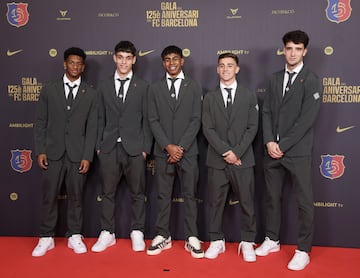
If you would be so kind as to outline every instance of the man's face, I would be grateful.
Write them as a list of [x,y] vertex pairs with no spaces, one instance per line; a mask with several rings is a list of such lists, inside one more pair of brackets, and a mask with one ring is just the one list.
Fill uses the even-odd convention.
[[181,72],[183,64],[184,64],[184,59],[179,56],[180,55],[173,53],[169,53],[171,54],[166,55],[163,60],[163,66],[169,75],[174,78],[175,77]]
[[69,55],[67,59],[64,62],[64,67],[67,78],[71,81],[74,81],[78,79],[81,75],[84,70],[85,66],[84,62],[82,57],[75,55]]
[[132,69],[133,64],[135,64],[136,60],[136,56],[135,56],[130,53],[126,52],[122,52],[120,51],[113,55],[113,58],[116,65],[117,71],[120,77],[124,77],[127,76]]
[[287,66],[291,71],[303,61],[303,57],[307,54],[307,49],[305,48],[303,43],[296,44],[292,42],[287,42],[284,48],[284,53],[287,65]]
[[222,83],[227,83],[229,84],[234,82],[236,78],[236,74],[239,72],[240,68],[236,63],[234,59],[229,57],[228,57],[221,59],[218,61],[217,72],[219,76]]

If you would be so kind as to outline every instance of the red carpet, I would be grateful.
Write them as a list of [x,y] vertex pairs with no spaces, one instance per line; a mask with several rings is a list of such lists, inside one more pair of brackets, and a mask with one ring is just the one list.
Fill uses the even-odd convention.
[[[295,277],[339,277],[343,278],[354,277],[360,277],[360,249],[344,248],[314,247],[311,256],[311,263],[305,270],[297,272],[289,271],[286,266],[293,254],[295,246],[283,246],[280,252],[271,254],[263,258],[258,258],[256,263],[245,263],[242,258],[237,256],[237,243],[226,243],[226,252],[214,260],[202,259],[194,259],[183,249],[183,241],[173,241],[173,247],[157,256],[149,256],[144,252],[136,253],[131,250],[131,240],[119,239],[116,245],[110,248],[103,253],[97,254],[90,252],[78,256],[66,247],[68,241],[64,238],[55,238],[56,247],[41,258],[32,258],[31,253],[37,242],[37,238],[15,237],[0,237],[1,254],[0,259],[0,278],[26,277],[47,278],[98,277],[102,278],[113,277],[240,277],[268,277],[272,278]],[[89,238],[85,240],[89,250],[95,242],[96,238]],[[204,248],[208,247],[209,243],[204,243]]]

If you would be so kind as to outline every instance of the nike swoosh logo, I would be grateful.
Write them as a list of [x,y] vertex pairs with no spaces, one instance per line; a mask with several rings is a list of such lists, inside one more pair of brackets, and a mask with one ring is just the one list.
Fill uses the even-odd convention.
[[230,201],[229,199],[229,205],[234,205],[239,203],[238,199],[237,201],[236,199],[235,201],[231,199]]
[[140,50],[139,53],[139,55],[140,57],[145,56],[155,51],[156,50],[144,51],[144,52]]
[[9,57],[19,53],[23,51],[22,49],[14,51],[7,50],[7,56]]
[[355,127],[356,126],[351,126],[343,128],[341,128],[338,126],[337,125],[336,131],[337,133],[341,133],[351,129]]
[[277,55],[280,55],[278,56],[283,55],[284,55],[284,51],[280,49],[277,50]]

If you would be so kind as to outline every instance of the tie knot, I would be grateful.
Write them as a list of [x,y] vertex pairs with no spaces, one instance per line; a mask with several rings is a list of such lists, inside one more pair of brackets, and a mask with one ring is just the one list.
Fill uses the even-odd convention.
[[289,77],[290,81],[292,78],[296,73],[297,72],[291,72],[287,71],[287,73]]
[[167,78],[171,81],[172,85],[176,82],[174,81],[176,81],[180,78],[169,78],[171,77]]
[[232,88],[223,88],[228,92],[226,93],[231,94]]
[[122,79],[118,78],[117,80],[121,83],[121,88],[125,83],[125,82],[129,80],[129,78]]
[[71,93],[73,90],[73,89],[77,87],[77,85],[76,84],[72,86],[68,83],[65,84],[68,86],[68,87]]

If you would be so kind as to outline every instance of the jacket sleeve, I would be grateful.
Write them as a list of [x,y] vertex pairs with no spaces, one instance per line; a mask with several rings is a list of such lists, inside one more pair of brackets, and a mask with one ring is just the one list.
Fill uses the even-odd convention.
[[98,113],[97,118],[98,122],[97,135],[96,147],[96,150],[99,150],[103,139],[103,134],[105,126],[106,118],[105,120],[106,115],[105,112],[104,101],[102,92],[101,87],[97,90],[97,91]]
[[149,120],[148,105],[148,101],[149,87],[147,84],[146,87],[143,98],[143,104],[142,102],[143,108],[143,122],[142,127],[143,125],[144,143],[144,151],[148,154],[150,154],[153,141],[153,136],[150,127]]
[[231,148],[226,142],[222,140],[216,131],[215,126],[215,122],[213,118],[214,116],[212,112],[212,108],[214,100],[212,96],[213,92],[208,92],[205,96],[203,103],[202,122],[202,127],[203,133],[208,142],[215,150],[219,155],[221,155],[227,151],[231,149]]
[[94,97],[92,98],[92,102],[90,108],[86,124],[85,146],[84,147],[83,158],[81,159],[87,160],[91,162],[93,159],[94,153],[95,151],[98,127],[97,122],[98,124],[98,105],[96,96],[96,92],[92,89],[90,90],[93,90]]
[[167,145],[171,144],[170,140],[164,131],[160,123],[160,117],[157,105],[155,96],[156,92],[154,90],[154,86],[150,86],[149,88],[148,101],[149,99],[148,108],[149,124],[153,135],[156,141],[160,146],[163,150]]
[[271,109],[271,81],[269,81],[266,90],[263,103],[262,114],[262,127],[264,144],[266,145],[269,141],[270,142],[274,141],[274,136],[272,126],[273,117]]
[[180,145],[186,150],[184,151],[188,150],[193,143],[196,138],[201,126],[202,101],[202,90],[200,86],[196,83],[194,82],[193,90],[194,94],[194,100],[192,106],[192,113],[191,120],[188,125],[185,131],[179,141],[179,145]]
[[37,105],[37,108],[35,122],[34,134],[35,150],[35,154],[37,155],[46,153],[46,135],[48,120],[48,105],[47,86],[44,86],[40,94],[39,101]]

